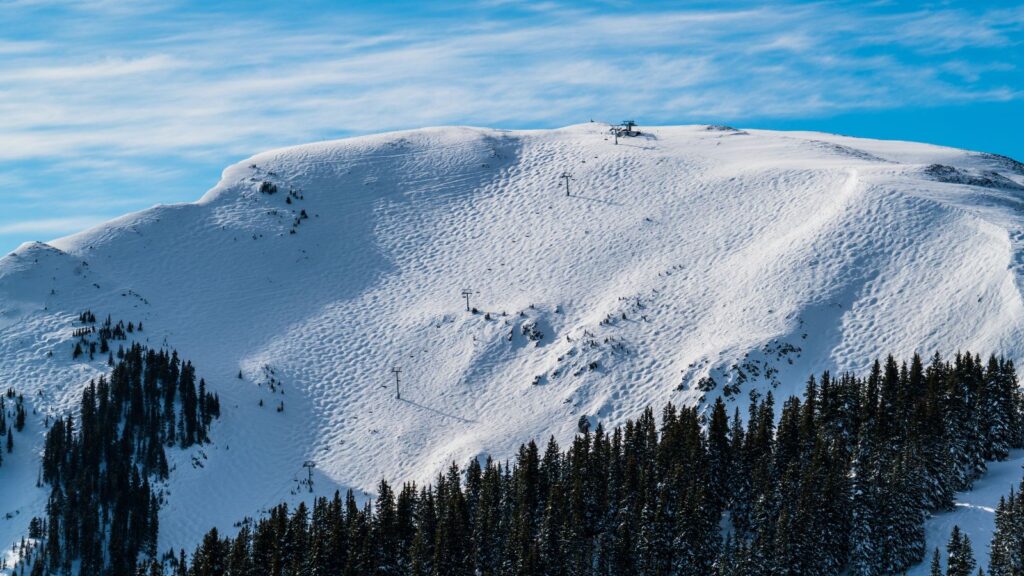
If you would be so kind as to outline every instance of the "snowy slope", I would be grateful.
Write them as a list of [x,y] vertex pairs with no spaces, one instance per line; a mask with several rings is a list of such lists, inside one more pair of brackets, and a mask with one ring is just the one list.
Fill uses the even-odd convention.
[[[221,396],[224,414],[211,433],[216,443],[174,456],[168,503],[161,515],[161,548],[188,546],[212,525],[229,530],[233,521],[279,501],[305,497],[303,461],[316,460],[315,493],[347,488],[370,491],[379,479],[429,481],[446,463],[485,454],[507,457],[529,437],[570,437],[581,414],[614,425],[638,414],[646,405],[699,402],[698,382],[709,375],[717,384],[708,399],[734,386],[730,400],[745,408],[749,389],[796,391],[811,371],[864,368],[877,354],[969,350],[1024,359],[1021,286],[1024,269],[1024,166],[1000,157],[921,144],[865,140],[815,133],[745,131],[703,126],[660,127],[613,145],[603,125],[587,124],[550,131],[515,132],[468,128],[435,128],[308,145],[260,154],[225,170],[221,182],[196,203],[155,207],[47,244],[28,244],[0,260],[0,383],[24,390],[41,417],[73,408],[84,382],[104,369],[102,362],[71,361],[73,321],[82,310],[146,324],[139,340],[178,349]],[[36,473],[5,464],[0,470],[5,512],[21,512],[0,523],[0,543],[15,541],[46,498],[34,485]],[[402,368],[402,400],[395,399],[391,369]],[[477,314],[466,312],[461,289],[470,287]],[[572,172],[571,197],[558,184],[564,171]],[[43,425],[36,420],[28,429],[40,442]],[[987,537],[971,535],[981,556]]]

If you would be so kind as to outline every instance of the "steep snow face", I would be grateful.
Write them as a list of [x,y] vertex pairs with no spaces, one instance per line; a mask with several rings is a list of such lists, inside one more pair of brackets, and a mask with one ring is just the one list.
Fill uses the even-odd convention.
[[[719,395],[744,408],[751,389],[783,396],[800,389],[811,371],[862,369],[878,354],[969,350],[1023,358],[1021,284],[1024,267],[1023,168],[1009,159],[928,145],[855,139],[816,133],[787,133],[695,126],[653,128],[614,144],[603,125],[587,124],[551,131],[514,132],[465,128],[436,128],[308,145],[261,154],[227,169],[220,183],[196,203],[156,207],[48,244],[28,244],[0,260],[0,382],[23,390],[39,414],[28,428],[39,451],[43,416],[72,410],[87,379],[104,372],[103,359],[71,361],[73,321],[82,310],[146,325],[134,340],[177,349],[221,397],[224,416],[213,427],[214,445],[174,453],[159,548],[188,546],[212,525],[231,531],[231,522],[279,501],[308,497],[303,461],[316,461],[313,490],[320,495],[347,488],[372,491],[379,479],[429,481],[445,464],[488,455],[506,459],[529,438],[570,438],[581,415],[611,426],[668,401],[689,405]],[[0,467],[6,509],[15,519],[0,522],[2,542],[17,539],[45,500],[30,458]],[[394,367],[401,368],[401,399],[395,398]],[[469,313],[461,291],[472,289]],[[571,173],[567,196],[561,174]]]

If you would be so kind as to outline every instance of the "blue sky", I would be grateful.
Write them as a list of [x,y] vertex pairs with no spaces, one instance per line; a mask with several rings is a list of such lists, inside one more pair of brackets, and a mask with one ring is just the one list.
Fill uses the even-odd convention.
[[174,0],[0,0],[0,254],[27,240],[48,240],[123,213],[155,204],[194,200],[214,184],[224,166],[269,148],[369,132],[443,124],[467,124],[514,128],[554,127],[590,120],[617,121],[628,116],[646,124],[723,123],[744,127],[821,130],[861,136],[918,140],[1024,157],[1024,6],[1019,2],[633,2],[616,0],[585,2],[485,0],[474,2],[181,2]]

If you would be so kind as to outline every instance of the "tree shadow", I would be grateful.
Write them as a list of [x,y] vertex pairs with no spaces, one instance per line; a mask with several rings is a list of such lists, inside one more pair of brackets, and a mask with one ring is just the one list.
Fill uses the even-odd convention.
[[471,424],[476,422],[475,420],[471,420],[427,406],[411,400],[405,399],[401,399],[400,401],[438,415],[454,419],[462,423]]
[[623,205],[619,202],[614,201],[600,198],[577,195],[574,194],[569,197],[595,202],[602,203],[614,206],[619,206]]
[[655,146],[639,144],[633,144],[621,141],[617,145],[619,146],[630,147],[643,150],[655,150],[656,148]]

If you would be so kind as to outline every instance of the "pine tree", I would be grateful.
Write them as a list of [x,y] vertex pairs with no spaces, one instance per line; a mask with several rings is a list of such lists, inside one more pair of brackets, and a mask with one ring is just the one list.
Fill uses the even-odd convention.
[[952,531],[950,539],[947,545],[947,576],[971,576],[976,565],[970,540],[967,535],[962,535],[959,525],[955,525]]
[[940,553],[938,548],[936,547],[933,554],[930,566],[929,576],[943,576],[943,574],[940,562]]
[[189,572],[190,576],[225,576],[227,568],[226,564],[227,552],[223,543],[220,539],[216,528],[212,528],[206,535],[193,557],[193,561]]
[[995,512],[995,530],[989,547],[990,551],[990,558],[989,571],[992,576],[1015,576],[1024,573],[1024,504],[1018,492],[1011,489],[1010,494],[1005,498],[1001,498]]
[[881,527],[882,520],[876,506],[882,501],[878,494],[879,477],[873,443],[866,438],[859,443],[853,465],[854,475],[854,483],[852,495],[852,529],[850,535],[851,548],[850,557],[851,574],[855,576],[868,576],[881,573],[881,551],[877,545],[879,537],[876,533]]
[[15,429],[20,432],[24,429],[26,421],[26,412],[24,406],[24,397],[19,396],[16,406],[15,415]]
[[726,506],[729,495],[728,479],[732,464],[731,445],[729,434],[729,424],[724,402],[718,397],[713,408],[708,430],[708,447],[709,485],[715,505],[720,510]]
[[394,495],[389,485],[383,479],[378,486],[378,491],[375,520],[373,527],[374,538],[376,545],[378,559],[376,573],[386,576],[399,575],[399,540],[397,511]]

